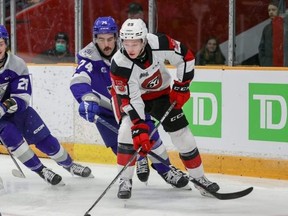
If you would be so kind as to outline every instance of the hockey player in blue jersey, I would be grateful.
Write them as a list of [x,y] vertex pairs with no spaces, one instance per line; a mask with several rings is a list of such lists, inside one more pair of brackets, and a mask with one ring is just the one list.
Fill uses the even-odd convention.
[[[108,89],[111,85],[110,74],[110,61],[113,55],[118,49],[117,43],[118,41],[118,29],[117,25],[112,17],[100,17],[94,22],[93,31],[93,42],[90,43],[78,53],[78,66],[72,78],[70,88],[75,98],[79,103],[79,114],[88,121],[94,123],[97,116],[118,130],[119,126],[115,119],[111,104],[111,96]],[[160,175],[168,183],[175,187],[180,188],[184,187],[188,184],[188,180],[168,168],[151,157],[152,166]],[[128,151],[122,143],[117,144],[117,132],[112,132],[109,128],[98,121],[96,121],[96,126],[106,146],[111,148],[114,154],[121,154]],[[155,143],[152,151],[156,153],[169,163],[168,155],[157,131],[152,138]],[[147,172],[147,159],[140,158],[137,162],[136,170],[138,177],[142,181],[147,181],[149,172]],[[155,127],[151,118],[147,115],[147,123],[150,127],[152,131]],[[142,160],[146,161],[143,165]]]
[[29,106],[32,89],[28,69],[24,61],[17,56],[7,52],[9,39],[9,35],[4,25],[0,25],[0,101],[0,139],[2,144],[7,147],[10,152],[16,157],[28,168],[36,173],[51,185],[55,185],[62,184],[62,177],[43,165],[39,159],[28,145],[33,143],[38,149],[46,154],[73,175],[84,177],[92,176],[90,168],[81,165],[73,162],[67,151],[63,148],[55,137],[51,133],[41,118],[33,108]]

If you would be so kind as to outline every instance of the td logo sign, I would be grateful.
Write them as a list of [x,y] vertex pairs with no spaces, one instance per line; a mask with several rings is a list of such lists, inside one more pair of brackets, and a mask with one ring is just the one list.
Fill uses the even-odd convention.
[[221,83],[213,82],[192,82],[192,85],[190,87],[191,95],[191,99],[185,104],[184,109],[185,114],[189,122],[189,126],[191,130],[195,136],[214,137],[221,138],[221,121],[222,117],[221,115],[222,111],[221,106],[222,108],[221,89]]
[[262,84],[250,83],[249,86],[249,139],[254,140],[276,141],[283,142],[288,142],[288,128],[287,119],[288,85],[286,84]]

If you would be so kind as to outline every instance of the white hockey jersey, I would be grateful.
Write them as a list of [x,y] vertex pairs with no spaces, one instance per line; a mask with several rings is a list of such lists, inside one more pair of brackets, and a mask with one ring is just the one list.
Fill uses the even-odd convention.
[[170,92],[171,76],[165,66],[164,61],[167,60],[177,68],[177,77],[178,81],[182,82],[193,79],[194,75],[194,69],[195,61],[193,53],[179,42],[163,34],[147,34],[147,43],[145,49],[146,58],[144,62],[139,61],[139,59],[130,59],[124,49],[118,50],[113,57],[111,65],[111,74],[113,90],[117,97],[117,101],[114,97],[114,110],[120,110],[116,113],[119,119],[124,112],[129,115],[132,121],[141,119],[145,120],[144,107],[145,109],[144,100],[152,100],[164,94],[169,94]]

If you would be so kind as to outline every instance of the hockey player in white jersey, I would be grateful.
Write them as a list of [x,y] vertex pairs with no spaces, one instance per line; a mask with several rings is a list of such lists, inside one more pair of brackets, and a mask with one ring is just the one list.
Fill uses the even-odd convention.
[[[218,184],[211,182],[205,177],[201,159],[194,137],[189,129],[187,120],[181,108],[190,97],[190,93],[189,86],[194,76],[194,65],[195,61],[193,53],[179,42],[164,34],[151,34],[147,32],[147,28],[144,22],[140,19],[128,19],[123,24],[120,31],[120,37],[123,48],[117,51],[113,57],[111,64],[111,69],[113,105],[122,111],[118,116],[121,121],[118,138],[119,144],[125,144],[126,149],[130,149],[130,156],[127,154],[117,154],[118,165],[120,170],[126,165],[135,150],[142,146],[140,153],[145,156],[151,149],[153,144],[149,137],[149,126],[145,121],[145,113],[148,113],[159,121],[175,100],[176,105],[162,123],[164,130],[169,133],[173,143],[180,153],[180,157],[190,176],[204,186],[208,191],[215,192],[219,190]],[[130,198],[132,187],[131,180],[133,176],[133,163],[122,174],[120,177],[123,183],[119,187],[118,198]],[[177,68],[177,77],[171,90],[171,77],[164,64],[165,58]],[[206,195],[203,190],[198,187],[202,195]]]
[[[72,79],[70,88],[75,98],[79,103],[79,114],[85,119],[90,122],[95,123],[95,119],[99,119],[96,122],[96,126],[106,146],[111,148],[114,154],[121,155],[129,154],[131,149],[125,147],[125,144],[121,143],[117,146],[117,135],[119,126],[115,119],[111,104],[111,96],[108,89],[111,85],[110,73],[110,61],[113,55],[118,49],[117,43],[118,39],[118,28],[115,20],[111,17],[100,17],[95,20],[93,28],[93,42],[90,43],[79,52],[77,56],[78,60],[78,65]],[[152,166],[166,182],[178,188],[184,187],[188,184],[188,180],[178,173],[175,173],[164,165],[151,157]],[[153,149],[153,151],[164,159],[169,165],[170,162],[165,148],[157,132],[152,138],[155,142]],[[146,159],[139,158],[141,159],[137,161],[137,170],[138,178],[142,181],[147,181],[148,175],[146,175],[147,167],[147,161],[144,167],[141,161]],[[149,115],[145,115],[145,121],[153,130],[154,125]],[[116,129],[116,133],[103,124],[103,120]],[[100,120],[99,117],[102,119],[102,124]]]

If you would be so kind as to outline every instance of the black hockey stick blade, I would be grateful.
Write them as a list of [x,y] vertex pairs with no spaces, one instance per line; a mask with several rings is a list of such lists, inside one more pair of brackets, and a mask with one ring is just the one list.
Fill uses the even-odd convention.
[[228,200],[240,198],[245,196],[249,194],[253,191],[253,187],[251,187],[247,188],[247,189],[235,192],[225,193],[210,192],[211,196],[212,195],[216,198],[220,200]]
[[158,160],[164,165],[177,172],[182,174],[182,176],[186,178],[193,183],[198,186],[202,188],[205,192],[210,194],[214,197],[220,200],[227,200],[240,198],[245,196],[249,194],[253,191],[253,187],[250,187],[244,190],[240,191],[232,192],[228,193],[224,193],[212,192],[208,191],[204,186],[194,179],[182,171],[172,165],[167,164],[167,162],[162,158],[158,155],[151,151],[148,153],[153,157]]
[[246,189],[239,191],[227,193],[210,192],[198,182],[192,178],[186,175],[184,176],[188,177],[191,182],[204,189],[205,191],[206,192],[210,194],[214,197],[220,200],[228,200],[240,198],[245,196],[249,194],[253,191],[253,187],[250,187]]

